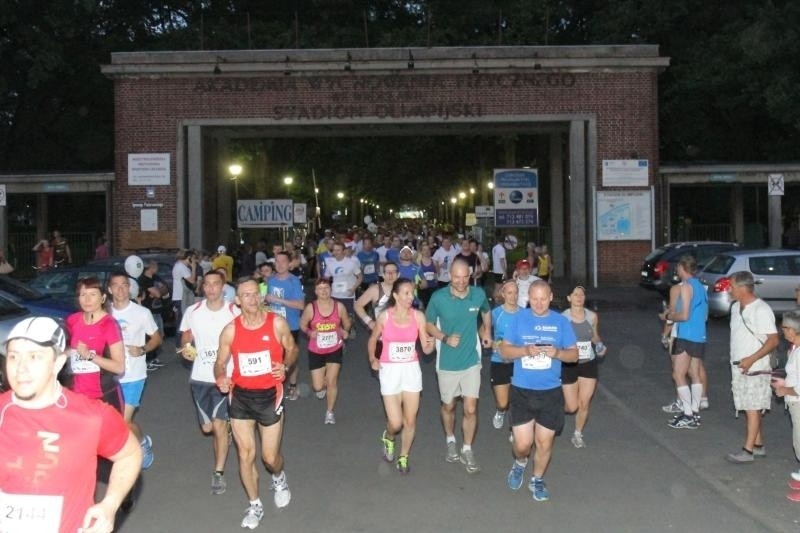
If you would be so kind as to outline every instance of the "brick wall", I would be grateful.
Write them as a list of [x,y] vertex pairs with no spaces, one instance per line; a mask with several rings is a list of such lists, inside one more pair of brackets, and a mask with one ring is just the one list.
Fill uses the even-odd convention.
[[[633,157],[650,160],[653,174],[658,169],[657,74],[653,71],[630,71],[566,73],[532,72],[516,74],[421,74],[403,72],[393,76],[349,73],[319,76],[201,77],[115,77],[116,126],[115,169],[117,177],[114,212],[117,223],[113,238],[116,249],[163,246],[174,247],[177,241],[175,170],[179,120],[188,119],[274,119],[280,124],[291,118],[303,123],[315,124],[337,119],[367,119],[378,117],[387,124],[393,117],[425,123],[426,115],[439,120],[446,117],[481,116],[554,115],[575,114],[595,116],[598,136],[595,185],[600,186],[601,159],[627,159]],[[164,204],[159,210],[159,232],[139,232],[139,211],[130,204],[144,201],[145,188],[127,186],[127,154],[133,152],[171,152],[172,184],[168,187],[156,187],[156,201]],[[641,261],[650,248],[649,241],[599,242],[599,273],[604,282],[636,282]]]

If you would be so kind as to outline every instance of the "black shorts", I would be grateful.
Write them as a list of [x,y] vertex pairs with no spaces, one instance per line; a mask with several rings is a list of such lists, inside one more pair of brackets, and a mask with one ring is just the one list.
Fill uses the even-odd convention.
[[121,414],[124,414],[124,398],[120,387],[118,384],[114,387],[104,389],[102,395],[99,399],[105,403],[111,406]]
[[506,385],[510,384],[513,373],[513,369],[514,365],[513,362],[509,363],[501,363],[492,361],[490,367],[490,382],[492,386],[502,385]]
[[512,427],[522,425],[534,421],[538,424],[557,433],[563,429],[565,417],[564,412],[564,399],[561,387],[543,391],[519,388],[512,385],[510,395],[510,423]]
[[309,370],[314,370],[324,368],[326,364],[337,364],[341,365],[343,361],[343,350],[341,348],[336,351],[329,354],[316,354],[312,352],[308,351],[308,362]]
[[693,358],[704,359],[705,343],[700,343],[678,338],[675,338],[672,347],[671,355],[676,355],[685,352]]
[[270,426],[280,422],[284,407],[283,387],[281,385],[275,388],[256,390],[244,389],[238,387],[234,388],[230,400],[229,413],[230,419],[254,420],[263,426]]
[[562,370],[561,375],[562,385],[573,384],[577,382],[579,378],[598,379],[598,359],[596,358],[583,363],[561,363]]

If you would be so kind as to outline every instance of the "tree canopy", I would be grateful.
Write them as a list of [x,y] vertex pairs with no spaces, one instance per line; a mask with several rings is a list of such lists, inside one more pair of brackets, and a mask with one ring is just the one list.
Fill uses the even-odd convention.
[[45,4],[23,0],[0,0],[0,172],[55,170],[92,170],[113,168],[113,85],[99,70],[113,51],[156,50],[505,45],[557,45],[655,43],[673,63],[660,77],[661,159],[676,161],[769,161],[798,159],[800,116],[800,3],[784,0],[671,0],[506,0],[491,2],[480,0],[302,0],[265,2],[257,0],[51,0]]

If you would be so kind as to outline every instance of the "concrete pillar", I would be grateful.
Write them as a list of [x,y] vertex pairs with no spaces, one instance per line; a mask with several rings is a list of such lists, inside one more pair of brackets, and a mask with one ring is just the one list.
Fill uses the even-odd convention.
[[781,248],[783,231],[781,215],[782,203],[782,196],[778,195],[768,195],[768,223],[769,245],[770,248]]
[[188,170],[186,182],[187,187],[188,235],[188,244],[190,248],[201,249],[204,243],[203,234],[203,169],[202,146],[202,128],[198,126],[187,126],[187,163]]
[[567,250],[565,246],[565,230],[564,226],[565,214],[562,141],[560,133],[551,133],[549,137],[549,165],[550,185],[551,243],[547,243],[551,250],[555,275],[560,277],[565,275],[565,262]]
[[732,186],[731,201],[731,224],[733,228],[733,239],[740,244],[744,244],[744,227],[743,190],[743,184],[737,183]]
[[571,218],[569,236],[571,245],[569,250],[570,258],[569,266],[572,279],[585,281],[588,277],[587,264],[587,251],[589,244],[586,228],[587,204],[587,174],[585,122],[581,120],[574,120],[570,122],[569,138],[570,142],[569,147],[569,197]]
[[232,206],[234,185],[228,168],[233,162],[231,158],[228,143],[228,139],[219,139],[219,147],[217,168],[218,178],[216,188],[217,199],[216,210],[216,216],[217,222],[215,230],[215,242],[220,243],[226,243],[228,238],[232,233],[232,228],[234,227]]
[[4,256],[7,261],[9,256],[8,251],[8,208],[5,206],[0,206],[0,249],[4,251]]

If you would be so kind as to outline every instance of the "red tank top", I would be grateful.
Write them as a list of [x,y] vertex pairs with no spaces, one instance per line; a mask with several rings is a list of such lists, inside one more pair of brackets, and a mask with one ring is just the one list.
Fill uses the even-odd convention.
[[382,350],[380,358],[380,363],[404,363],[418,361],[418,355],[416,349],[416,342],[419,334],[415,311],[411,308],[410,323],[404,326],[397,325],[394,321],[394,309],[388,307],[386,321],[384,324],[381,336],[382,344]]
[[316,301],[312,302],[313,316],[309,324],[310,331],[316,331],[316,337],[309,338],[308,351],[318,355],[326,355],[335,352],[342,347],[343,341],[340,329],[340,319],[338,311],[338,302],[334,301],[333,311],[327,316],[323,316],[320,311]]
[[233,368],[232,381],[234,386],[254,390],[262,390],[276,387],[280,383],[272,376],[272,363],[282,363],[284,356],[283,347],[274,331],[274,314],[267,312],[264,324],[256,329],[247,329],[244,325],[242,316],[237,317],[234,321],[234,337],[231,347],[231,355],[233,362]]

